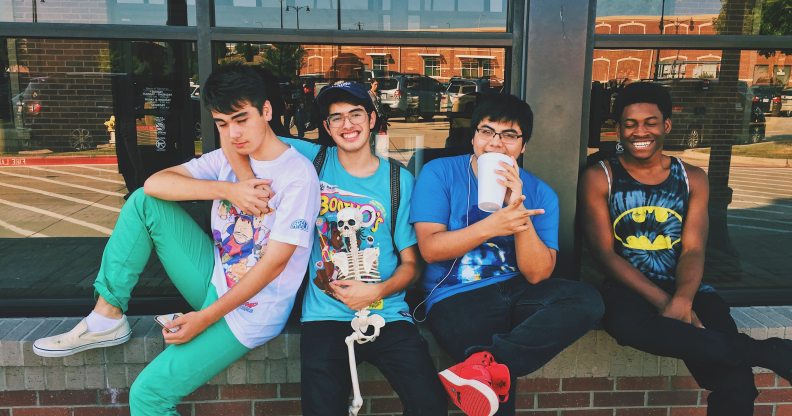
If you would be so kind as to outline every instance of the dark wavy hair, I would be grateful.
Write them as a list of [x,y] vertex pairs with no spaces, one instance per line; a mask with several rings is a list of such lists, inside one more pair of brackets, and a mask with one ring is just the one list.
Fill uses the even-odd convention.
[[621,90],[615,99],[613,111],[614,116],[618,122],[620,122],[625,108],[630,105],[640,103],[656,104],[665,119],[671,118],[672,110],[672,101],[669,93],[666,88],[659,84],[650,82],[635,82],[628,85]]
[[228,114],[240,109],[246,103],[256,107],[261,114],[264,102],[268,99],[266,84],[259,71],[251,67],[236,63],[221,66],[214,70],[201,88],[201,99],[208,110]]
[[532,132],[533,124],[533,113],[531,107],[524,101],[513,95],[505,94],[481,94],[476,107],[473,112],[471,122],[471,128],[475,130],[481,121],[486,118],[494,122],[506,122],[515,123],[519,126],[522,133],[523,145],[529,141]]

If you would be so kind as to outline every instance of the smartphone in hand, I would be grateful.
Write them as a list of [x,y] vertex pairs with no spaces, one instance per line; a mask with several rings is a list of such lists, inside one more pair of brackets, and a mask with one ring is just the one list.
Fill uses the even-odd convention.
[[180,313],[171,313],[169,314],[159,315],[155,317],[155,321],[161,326],[172,333],[178,332],[179,328],[180,327],[166,328],[166,324],[183,315]]

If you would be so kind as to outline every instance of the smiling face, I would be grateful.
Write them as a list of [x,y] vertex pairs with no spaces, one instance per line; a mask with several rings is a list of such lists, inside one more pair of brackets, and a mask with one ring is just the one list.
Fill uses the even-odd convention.
[[230,143],[234,150],[240,154],[260,159],[263,151],[265,138],[272,133],[268,123],[272,117],[272,109],[268,100],[262,107],[261,111],[247,102],[243,103],[239,108],[229,114],[212,111],[212,116],[219,132],[221,141],[226,141]]
[[[363,151],[370,152],[369,145],[370,137],[370,133],[376,122],[376,113],[365,114],[366,112],[363,106],[341,102],[330,104],[328,114],[328,119],[332,118],[341,117],[343,123],[338,126],[331,126],[327,119],[323,122],[325,128],[333,139],[337,146],[339,151],[350,153],[354,153]],[[351,121],[356,118],[354,114],[362,112],[366,115],[360,124],[355,124]]]
[[670,119],[664,119],[662,113],[656,104],[648,103],[636,103],[624,107],[620,123],[617,126],[617,133],[626,153],[633,158],[640,160],[646,160],[661,153],[665,137],[671,130],[672,123]]

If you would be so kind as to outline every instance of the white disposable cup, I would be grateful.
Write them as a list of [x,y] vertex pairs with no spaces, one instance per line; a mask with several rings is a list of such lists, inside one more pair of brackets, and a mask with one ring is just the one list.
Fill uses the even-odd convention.
[[506,192],[506,187],[497,182],[503,178],[497,171],[505,169],[499,163],[504,162],[513,167],[514,160],[510,157],[504,154],[491,152],[483,154],[477,158],[478,208],[486,212],[492,212],[496,211],[502,207]]

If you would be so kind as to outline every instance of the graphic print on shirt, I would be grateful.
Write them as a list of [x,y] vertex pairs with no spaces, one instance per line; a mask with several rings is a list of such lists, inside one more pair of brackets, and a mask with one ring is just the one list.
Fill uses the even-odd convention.
[[[513,238],[507,237],[496,237],[488,240],[468,252],[462,257],[456,263],[442,286],[449,286],[474,282],[504,274],[517,272],[515,255]],[[482,211],[477,206],[471,205],[467,214],[470,225],[485,218],[488,214]],[[464,217],[457,220],[464,225],[467,221]]]
[[[322,182],[321,202],[319,216],[316,221],[316,225],[322,258],[315,265],[316,274],[313,280],[317,287],[330,296],[334,296],[330,283],[337,280],[356,280],[366,282],[377,282],[381,280],[379,269],[379,249],[374,236],[376,231],[383,221],[384,209],[380,203],[367,196],[348,192]],[[370,308],[379,309],[383,306],[379,302]]]
[[[239,210],[226,200],[221,200],[218,207],[218,217],[223,221],[218,228],[214,228],[212,232],[215,243],[218,248],[226,282],[229,289],[238,283],[263,255],[266,250],[266,246],[270,233],[270,229],[263,225],[264,215],[256,217],[245,213]],[[257,306],[257,302],[245,302],[244,307],[251,309]]]

